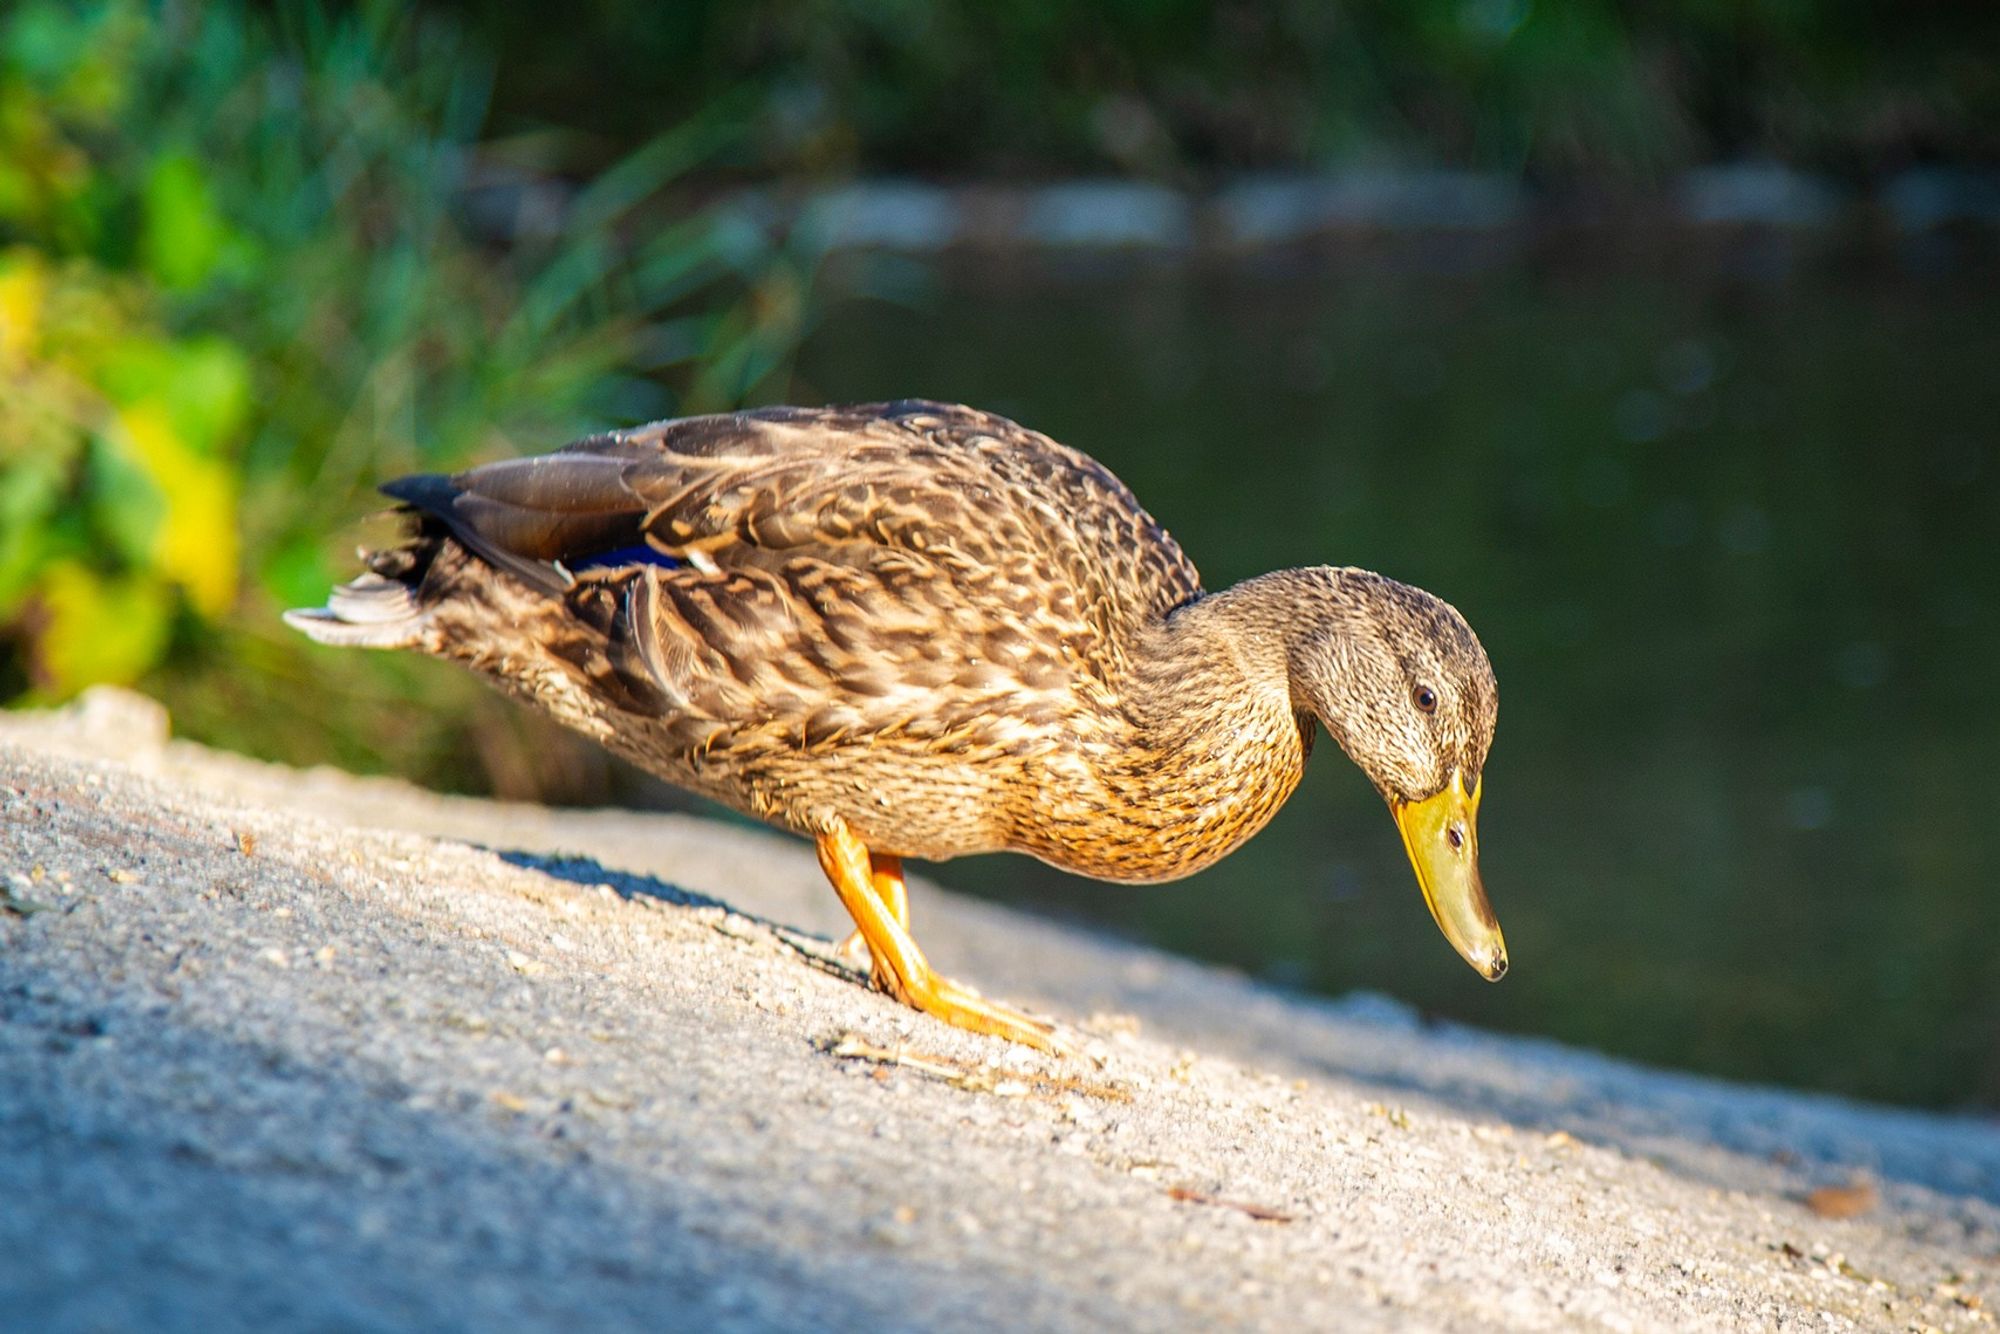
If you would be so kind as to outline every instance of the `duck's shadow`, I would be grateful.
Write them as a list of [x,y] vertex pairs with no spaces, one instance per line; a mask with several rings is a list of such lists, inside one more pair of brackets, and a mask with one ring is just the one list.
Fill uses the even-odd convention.
[[593,858],[575,854],[546,854],[518,850],[488,849],[505,863],[585,887],[607,886],[622,899],[633,902],[648,901],[691,910],[720,910],[734,919],[753,924],[813,964],[851,980],[864,975],[841,957],[833,940],[788,924],[743,910],[726,901],[646,875],[609,868]]
[[504,862],[585,887],[608,886],[625,900],[654,900],[685,908],[718,908],[755,920],[752,916],[723,901],[650,876],[615,870],[589,857],[571,854],[544,854],[518,850],[489,849]]

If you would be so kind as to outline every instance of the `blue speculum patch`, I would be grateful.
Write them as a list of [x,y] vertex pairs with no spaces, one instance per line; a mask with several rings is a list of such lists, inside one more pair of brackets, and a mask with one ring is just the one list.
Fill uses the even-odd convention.
[[659,551],[648,544],[640,543],[616,548],[592,554],[569,565],[574,572],[600,568],[648,564],[668,568],[679,568],[686,563]]

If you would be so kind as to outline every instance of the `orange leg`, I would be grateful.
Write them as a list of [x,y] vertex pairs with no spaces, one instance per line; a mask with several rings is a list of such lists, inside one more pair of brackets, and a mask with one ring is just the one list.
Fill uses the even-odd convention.
[[898,855],[871,852],[871,886],[898,923],[907,929],[909,924],[907,891],[901,859]]
[[[898,924],[907,930],[909,923],[906,886],[900,857],[894,854],[870,852],[870,879],[873,890]],[[840,945],[836,952],[845,960],[858,967],[865,962],[872,964],[872,954],[862,933],[857,928]],[[876,981],[888,989],[878,969]]]
[[868,848],[839,821],[816,838],[821,865],[869,949],[877,985],[906,1004],[956,1026],[1001,1037],[1047,1051],[1065,1053],[1070,1049],[1058,1039],[1052,1027],[1011,1008],[990,1001],[934,973],[906,927],[907,907],[899,860],[892,857],[871,858]]

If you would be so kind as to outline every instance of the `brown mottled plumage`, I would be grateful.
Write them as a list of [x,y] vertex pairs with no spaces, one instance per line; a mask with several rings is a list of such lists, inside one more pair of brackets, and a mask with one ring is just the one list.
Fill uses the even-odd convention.
[[[813,838],[869,942],[884,986],[956,1022],[1048,1046],[1046,1028],[962,993],[934,1005],[898,968],[897,945],[869,928],[872,901],[906,927],[897,859],[1016,849],[1088,876],[1125,881],[1171,880],[1216,861],[1261,827],[1297,785],[1317,718],[1399,812],[1458,786],[1474,804],[1497,707],[1492,674],[1476,638],[1455,611],[1431,595],[1365,571],[1321,567],[1277,572],[1210,596],[1173,540],[1100,463],[1006,419],[961,407],[913,401],[843,408],[775,409],[673,421],[582,440],[556,453],[385,486],[419,516],[414,537],[294,624],[326,642],[415,649],[461,662],[668,781]],[[905,932],[910,967],[928,970]]]

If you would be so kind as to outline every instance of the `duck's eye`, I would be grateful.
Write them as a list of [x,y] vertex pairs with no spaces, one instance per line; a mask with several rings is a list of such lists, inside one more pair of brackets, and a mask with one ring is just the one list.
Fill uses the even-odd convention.
[[1419,710],[1426,713],[1431,713],[1435,711],[1438,702],[1436,693],[1432,688],[1426,685],[1418,685],[1413,693],[1414,703]]

